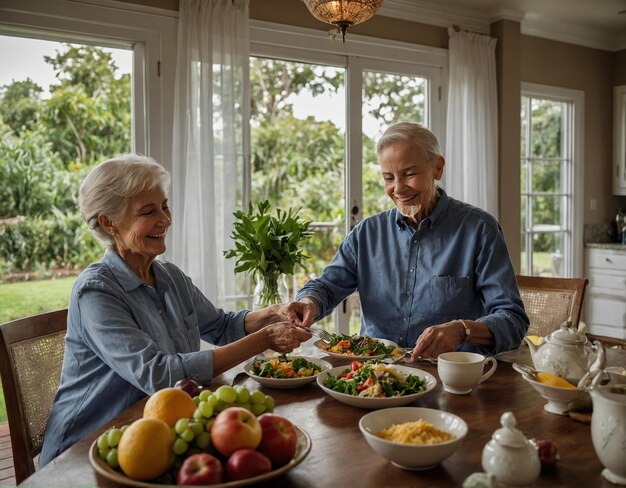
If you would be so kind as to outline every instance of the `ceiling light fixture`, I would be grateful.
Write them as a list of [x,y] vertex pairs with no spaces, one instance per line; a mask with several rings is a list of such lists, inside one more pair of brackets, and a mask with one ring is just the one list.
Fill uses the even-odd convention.
[[319,20],[336,26],[341,31],[344,44],[347,27],[364,22],[373,16],[382,4],[383,0],[302,0],[314,17]]

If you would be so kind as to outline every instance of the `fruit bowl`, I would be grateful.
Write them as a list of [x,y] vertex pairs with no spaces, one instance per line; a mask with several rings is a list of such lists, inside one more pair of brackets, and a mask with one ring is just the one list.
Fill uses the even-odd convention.
[[533,387],[542,397],[549,402],[543,407],[547,412],[562,415],[566,415],[568,411],[574,408],[588,406],[592,403],[589,393],[583,390],[576,388],[570,388],[548,385],[534,380],[526,374],[522,374],[523,379]]
[[[410,470],[423,470],[431,468],[442,462],[454,453],[459,447],[468,432],[468,427],[465,421],[456,415],[443,411],[434,409],[413,407],[401,407],[374,411],[362,416],[359,422],[359,428],[370,447],[376,452],[387,459],[394,465],[400,468]],[[380,437],[376,434],[383,429],[392,425],[421,420],[425,421],[438,429],[452,434],[456,438],[442,443],[427,445],[409,444],[391,441]]]
[[[294,425],[296,431],[298,436],[295,457],[287,464],[262,475],[238,481],[231,481],[219,484],[210,485],[216,488],[231,488],[256,484],[279,476],[295,467],[303,461],[310,452],[312,443],[309,434]],[[177,485],[160,484],[134,480],[126,476],[120,471],[112,469],[99,455],[98,451],[97,440],[92,445],[89,452],[89,459],[92,466],[97,473],[108,480],[121,485],[126,486],[149,488],[178,488]]]
[[326,387],[323,383],[327,375],[338,375],[348,367],[346,366],[339,366],[323,372],[317,376],[317,382],[321,389],[329,395],[339,401],[351,406],[368,409],[379,409],[402,406],[411,403],[421,396],[435,388],[437,381],[430,373],[410,367],[397,365],[391,367],[405,376],[412,374],[425,379],[425,390],[420,392],[402,396],[383,398],[360,397],[338,392]]
[[[332,365],[326,361],[319,358],[299,356],[306,360],[319,366],[321,370],[321,372],[311,376],[295,378],[283,378],[279,379],[275,378],[268,378],[256,375],[252,371],[253,360],[244,365],[244,372],[251,378],[260,384],[267,387],[274,388],[286,389],[299,387],[315,381],[317,376],[321,373],[332,368]],[[289,358],[294,358],[297,356],[289,356]]]

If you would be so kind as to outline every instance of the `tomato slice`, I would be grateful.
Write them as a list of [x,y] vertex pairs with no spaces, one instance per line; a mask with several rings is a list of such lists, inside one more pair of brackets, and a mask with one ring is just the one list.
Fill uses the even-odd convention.
[[369,377],[360,385],[357,386],[357,391],[362,391],[373,385],[374,385],[374,379],[370,377]]
[[355,360],[351,362],[351,370],[355,372],[359,370],[359,369],[363,367],[363,363]]

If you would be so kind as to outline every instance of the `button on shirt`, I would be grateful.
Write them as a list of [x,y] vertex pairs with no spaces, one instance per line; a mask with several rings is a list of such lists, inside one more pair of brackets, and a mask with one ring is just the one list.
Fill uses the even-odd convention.
[[462,344],[458,349],[493,354],[518,347],[527,330],[529,322],[520,297],[514,272],[501,229],[497,221],[485,211],[451,198],[440,187],[438,203],[429,216],[420,222],[418,229],[411,228],[396,209],[380,213],[365,219],[356,226],[340,245],[338,252],[319,278],[310,281],[297,293],[297,300],[309,295],[321,304],[320,318],[324,317],[355,290],[359,291],[361,306],[361,334],[392,340],[404,347],[413,347],[421,333],[428,327],[461,318],[486,323],[495,338],[495,345],[491,347]]
[[162,388],[172,386],[180,379],[193,378],[201,384],[209,384],[213,375],[213,354],[211,350],[200,351],[200,338],[218,346],[245,337],[244,320],[247,312],[227,313],[217,308],[194,286],[189,277],[173,264],[156,260],[152,264],[156,284],[155,289],[143,283],[115,251],[108,250],[102,262],[90,265],[78,278],[71,293],[61,384],[56,396],[46,430],[39,462],[40,467],[144,397]]

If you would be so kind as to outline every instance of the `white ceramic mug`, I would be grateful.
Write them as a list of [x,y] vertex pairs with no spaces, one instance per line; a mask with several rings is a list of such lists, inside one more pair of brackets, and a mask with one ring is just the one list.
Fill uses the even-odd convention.
[[[466,394],[471,392],[472,388],[485,381],[495,372],[497,365],[496,359],[492,357],[486,357],[478,353],[464,352],[448,352],[439,354],[437,366],[439,376],[443,384],[445,391],[456,394]],[[484,372],[484,365],[491,362],[491,366],[487,372]]]

